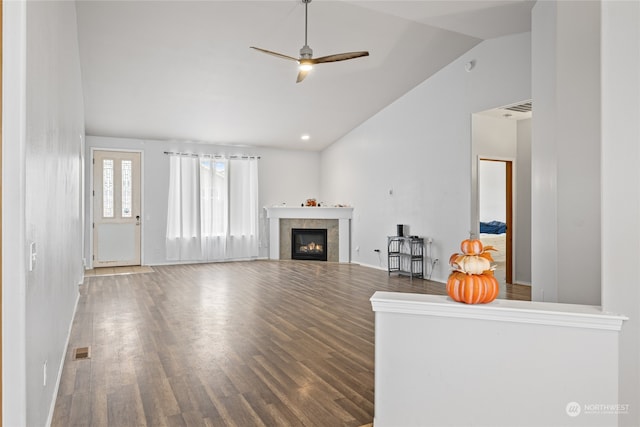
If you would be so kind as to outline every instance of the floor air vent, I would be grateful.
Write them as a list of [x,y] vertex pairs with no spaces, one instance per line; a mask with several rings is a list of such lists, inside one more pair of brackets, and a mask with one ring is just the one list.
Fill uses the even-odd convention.
[[74,353],[73,360],[81,360],[90,359],[90,347],[80,347],[75,349]]

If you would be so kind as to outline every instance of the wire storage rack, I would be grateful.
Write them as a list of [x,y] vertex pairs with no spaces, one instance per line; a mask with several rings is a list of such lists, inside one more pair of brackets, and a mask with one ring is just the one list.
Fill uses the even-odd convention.
[[388,236],[388,242],[387,246],[388,252],[388,274],[395,273],[402,275],[407,275],[411,278],[424,278],[424,239],[416,236]]

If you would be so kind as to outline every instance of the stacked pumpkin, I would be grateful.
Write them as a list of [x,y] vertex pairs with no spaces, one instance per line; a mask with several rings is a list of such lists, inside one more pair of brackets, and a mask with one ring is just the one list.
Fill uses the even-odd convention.
[[470,304],[487,303],[492,301],[497,297],[499,290],[499,284],[493,273],[494,268],[493,259],[489,251],[496,250],[491,246],[484,247],[481,241],[476,239],[467,239],[462,241],[461,246],[462,254],[454,253],[450,258],[449,262],[453,270],[448,279],[446,288],[449,296],[456,301]]

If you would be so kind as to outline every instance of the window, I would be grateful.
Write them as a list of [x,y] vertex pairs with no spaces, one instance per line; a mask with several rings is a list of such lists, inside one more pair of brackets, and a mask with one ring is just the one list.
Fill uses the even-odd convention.
[[122,188],[121,195],[122,199],[121,204],[122,208],[122,218],[130,218],[132,215],[132,160],[123,160],[121,164],[121,176]]
[[104,159],[103,162],[103,218],[114,218],[114,161],[110,159]]
[[170,180],[166,242],[167,258],[171,260],[214,260],[251,258],[258,256],[258,210],[257,159],[222,159],[218,158],[170,155]]

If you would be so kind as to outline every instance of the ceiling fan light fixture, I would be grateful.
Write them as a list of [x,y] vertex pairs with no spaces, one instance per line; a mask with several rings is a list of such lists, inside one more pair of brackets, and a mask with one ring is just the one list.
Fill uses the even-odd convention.
[[299,68],[300,71],[304,71],[307,72],[312,70],[313,68],[313,64],[306,62],[301,62],[298,68]]

